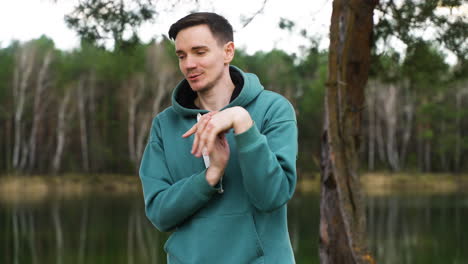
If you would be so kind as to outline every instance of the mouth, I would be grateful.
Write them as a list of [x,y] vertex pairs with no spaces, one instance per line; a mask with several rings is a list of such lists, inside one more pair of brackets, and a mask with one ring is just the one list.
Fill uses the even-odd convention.
[[187,77],[188,80],[190,81],[194,81],[198,79],[202,74],[203,73],[192,73],[194,74],[189,74]]

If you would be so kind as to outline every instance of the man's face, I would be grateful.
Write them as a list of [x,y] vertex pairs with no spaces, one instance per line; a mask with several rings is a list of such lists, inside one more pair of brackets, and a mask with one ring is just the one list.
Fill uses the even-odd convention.
[[182,30],[176,35],[175,43],[176,53],[179,59],[179,67],[194,92],[200,92],[208,90],[215,86],[222,77],[225,67],[230,61],[227,55],[225,48],[227,44],[223,46],[219,44],[212,34],[207,25],[197,25]]

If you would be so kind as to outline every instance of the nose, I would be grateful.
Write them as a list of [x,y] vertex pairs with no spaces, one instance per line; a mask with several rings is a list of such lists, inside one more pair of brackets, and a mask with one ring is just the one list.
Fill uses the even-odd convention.
[[193,56],[189,55],[187,55],[185,59],[182,61],[183,67],[184,68],[187,70],[190,70],[196,68],[197,65],[196,60]]

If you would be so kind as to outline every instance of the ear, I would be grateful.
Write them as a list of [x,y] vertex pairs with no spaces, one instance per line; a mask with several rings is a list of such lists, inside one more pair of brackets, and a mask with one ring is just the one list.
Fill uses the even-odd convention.
[[224,45],[224,63],[227,64],[228,64],[233,60],[235,51],[235,46],[233,42],[231,41],[230,41]]

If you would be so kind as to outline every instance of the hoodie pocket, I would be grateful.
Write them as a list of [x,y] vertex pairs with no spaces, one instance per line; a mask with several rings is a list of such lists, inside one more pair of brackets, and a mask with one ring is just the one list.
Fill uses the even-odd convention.
[[257,233],[252,214],[237,214],[235,215],[218,216],[202,218],[195,218],[178,228],[171,236],[165,245],[165,251],[168,253],[169,263],[196,264],[209,264],[213,263],[234,264],[259,264],[263,263],[263,249]]

